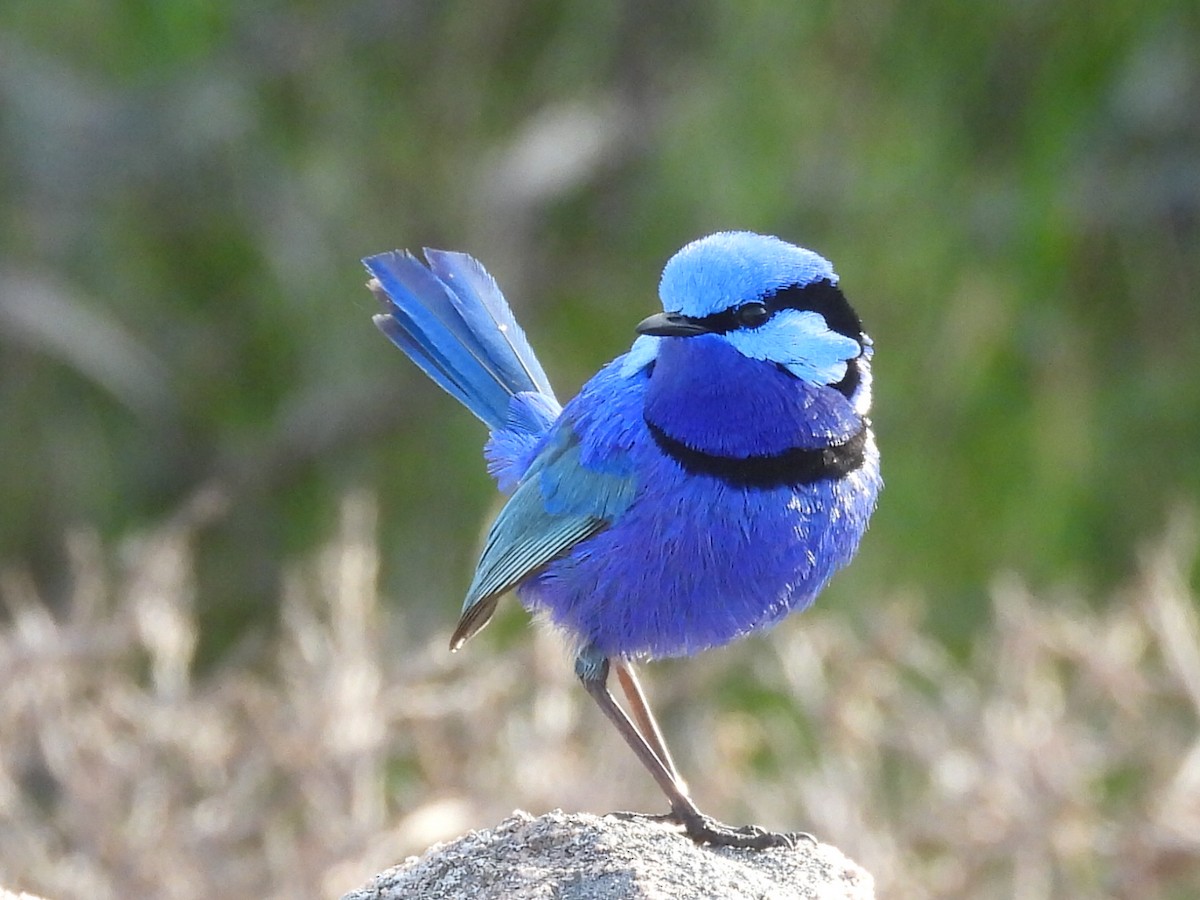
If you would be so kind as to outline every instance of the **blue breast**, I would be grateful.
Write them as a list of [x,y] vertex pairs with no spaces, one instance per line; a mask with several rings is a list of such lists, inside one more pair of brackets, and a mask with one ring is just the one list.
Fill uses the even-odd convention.
[[[833,573],[851,559],[867,525],[880,486],[877,451],[869,430],[864,433],[861,464],[840,478],[748,488],[717,476],[688,471],[657,444],[645,419],[649,418],[695,448],[738,455],[812,447],[845,437],[866,427],[836,390],[815,387],[783,374],[774,382],[771,365],[725,354],[715,341],[707,365],[762,367],[751,379],[740,373],[703,379],[675,378],[669,357],[632,376],[622,373],[619,358],[596,375],[562,413],[580,439],[584,465],[612,466],[615,453],[638,480],[633,502],[611,526],[580,543],[519,586],[518,593],[527,607],[547,613],[552,621],[610,657],[662,657],[692,654],[776,623],[788,613],[809,606]],[[688,414],[677,414],[682,397],[671,394],[701,385],[755,385],[754,395],[701,398]],[[725,424],[718,430],[701,425],[715,416]]]
[[733,457],[779,454],[795,448],[817,448],[844,441],[861,428],[862,421],[847,398],[836,390],[810,385],[771,363],[748,358],[717,335],[703,335],[685,341],[666,341],[660,346],[651,378],[645,390],[645,418],[671,437],[696,450]]

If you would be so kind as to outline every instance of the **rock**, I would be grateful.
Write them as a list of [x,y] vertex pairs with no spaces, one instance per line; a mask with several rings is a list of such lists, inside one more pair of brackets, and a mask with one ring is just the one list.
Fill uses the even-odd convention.
[[795,849],[781,848],[759,851],[698,846],[671,826],[645,820],[556,812],[537,817],[518,811],[493,829],[469,833],[377,875],[367,886],[346,895],[342,900],[458,900],[636,900],[720,898],[724,900],[797,900],[802,897],[830,900],[874,900],[873,878],[832,846],[801,841]]

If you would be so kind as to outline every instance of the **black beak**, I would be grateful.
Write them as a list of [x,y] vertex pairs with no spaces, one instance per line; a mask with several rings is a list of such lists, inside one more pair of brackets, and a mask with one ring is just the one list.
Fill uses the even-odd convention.
[[678,313],[657,313],[646,318],[636,326],[636,331],[641,335],[684,337],[710,333],[708,329],[697,320]]

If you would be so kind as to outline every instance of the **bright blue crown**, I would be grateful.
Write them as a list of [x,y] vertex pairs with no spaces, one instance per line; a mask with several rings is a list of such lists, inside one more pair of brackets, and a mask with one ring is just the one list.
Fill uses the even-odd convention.
[[776,237],[741,231],[718,233],[693,241],[677,252],[665,266],[658,291],[665,310],[695,317],[702,317],[744,302],[760,298],[787,286],[807,284],[824,279],[837,283],[837,276],[830,262],[815,252],[788,243]]

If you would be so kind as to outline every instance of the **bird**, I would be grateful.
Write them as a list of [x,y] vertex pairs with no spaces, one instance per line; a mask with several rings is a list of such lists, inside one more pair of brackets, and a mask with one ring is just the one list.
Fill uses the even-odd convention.
[[[368,287],[383,307],[373,322],[430,377],[484,423],[491,432],[484,449],[488,470],[508,497],[489,530],[449,645],[455,651],[487,624],[502,596],[512,590],[525,608],[566,635],[577,678],[663,791],[671,809],[663,816],[699,844],[757,848],[794,844],[799,835],[725,824],[701,812],[681,776],[633,668],[646,660],[695,655],[771,627],[793,612],[804,610],[857,551],[882,488],[878,450],[870,419],[873,346],[827,258],[777,237],[746,231],[723,231],[688,242],[665,263],[657,291],[663,308],[638,323],[632,345],[591,377],[563,406],[495,280],[467,253],[425,249],[423,262],[406,250],[367,256]],[[614,675],[629,711],[616,700],[608,684]]]

